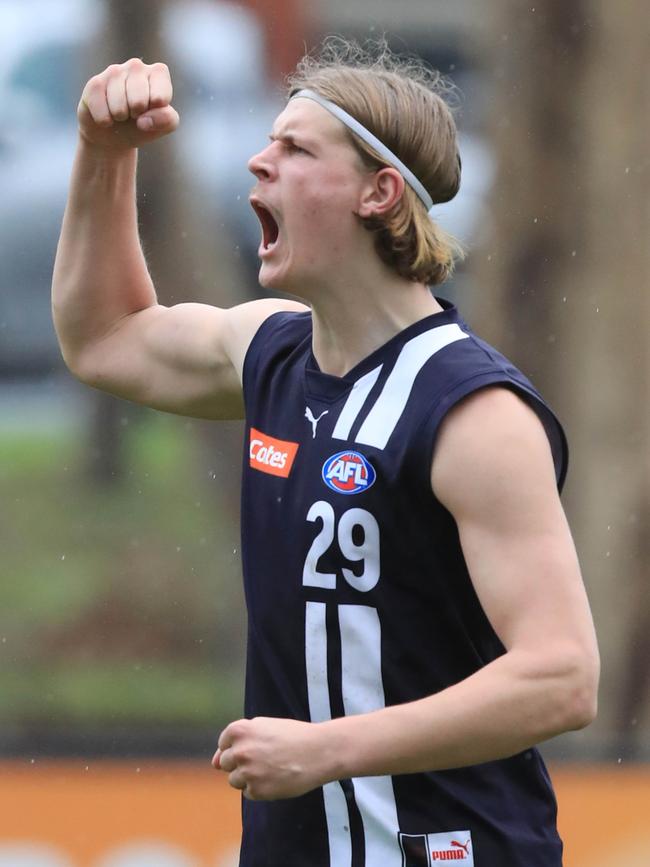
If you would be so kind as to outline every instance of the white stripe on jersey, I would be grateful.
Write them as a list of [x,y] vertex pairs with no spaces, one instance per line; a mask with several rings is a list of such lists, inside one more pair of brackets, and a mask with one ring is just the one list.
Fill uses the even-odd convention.
[[[368,606],[340,604],[338,610],[341,639],[342,696],[346,716],[356,714],[367,713],[385,706],[381,666],[381,629],[377,609]],[[389,776],[353,778],[355,797],[363,822],[365,843],[365,867],[402,867],[402,854],[398,839],[399,826],[392,780]]]
[[[331,710],[328,685],[327,656],[326,603],[307,601],[306,606],[305,639],[306,665],[309,709],[311,722],[319,722],[331,719]],[[323,785],[324,806],[327,824],[331,867],[350,867],[352,855],[349,814],[345,795],[340,783],[335,781]]]
[[368,373],[355,382],[340,414],[331,437],[338,439],[347,439],[351,428],[377,379],[382,369],[383,365],[379,365]]
[[434,328],[420,334],[408,341],[403,347],[392,370],[387,378],[380,394],[361,427],[356,437],[355,442],[384,449],[404,410],[417,375],[426,362],[435,354],[449,344],[469,337],[457,324],[453,323]]

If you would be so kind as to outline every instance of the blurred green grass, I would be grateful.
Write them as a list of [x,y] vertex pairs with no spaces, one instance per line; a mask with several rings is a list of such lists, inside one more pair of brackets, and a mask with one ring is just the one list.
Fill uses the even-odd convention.
[[208,472],[203,470],[196,433],[188,421],[146,411],[136,424],[126,424],[121,435],[125,469],[121,480],[107,486],[91,485],[86,473],[88,447],[83,429],[74,435],[43,429],[0,434],[0,489],[2,500],[0,530],[0,723],[96,724],[157,722],[213,726],[215,720],[241,716],[244,622],[236,523],[226,500],[219,496]]

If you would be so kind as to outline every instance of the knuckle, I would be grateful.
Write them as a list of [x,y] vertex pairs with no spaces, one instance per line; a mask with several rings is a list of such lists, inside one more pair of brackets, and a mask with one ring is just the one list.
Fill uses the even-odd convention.
[[129,70],[136,69],[142,69],[145,65],[142,59],[137,57],[133,57],[125,62],[124,66]]
[[236,745],[232,747],[232,757],[236,764],[240,764],[246,762],[249,757],[247,748],[240,746]]
[[87,83],[86,87],[86,91],[90,94],[94,95],[103,92],[105,85],[103,80],[100,75],[96,75],[91,78]]
[[148,108],[148,104],[147,100],[141,97],[137,97],[129,99],[129,105],[132,111],[138,113],[142,113]]
[[156,62],[151,65],[153,71],[165,73],[169,74],[169,67],[163,62]]

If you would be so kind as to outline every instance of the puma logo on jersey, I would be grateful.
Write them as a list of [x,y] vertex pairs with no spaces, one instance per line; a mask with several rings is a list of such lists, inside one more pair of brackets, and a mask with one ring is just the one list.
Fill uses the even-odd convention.
[[451,848],[455,847],[463,849],[466,855],[469,855],[469,850],[470,840],[468,840],[464,843],[454,840],[452,840],[450,844]]
[[305,412],[305,418],[311,423],[312,427],[313,438],[315,439],[316,435],[316,431],[317,425],[320,420],[323,416],[329,412],[328,410],[323,411],[316,419],[314,416],[310,408],[306,405]]
[[470,842],[469,840],[464,844],[456,840],[452,840],[449,845],[449,849],[432,849],[431,856],[433,861],[451,861],[449,860],[465,861],[470,858],[469,846]]
[[474,867],[471,835],[469,831],[449,832],[426,834],[399,834],[399,840],[403,855],[406,863],[412,863],[436,865],[442,862],[457,862],[465,867]]
[[345,494],[354,494],[368,489],[374,482],[376,478],[375,470],[363,455],[355,451],[344,451],[331,456],[324,464],[322,470],[322,477],[325,484],[333,490]]
[[287,478],[290,474],[295,457],[300,444],[289,441],[284,441],[270,436],[252,427],[250,433],[249,464],[252,468],[271,475]]

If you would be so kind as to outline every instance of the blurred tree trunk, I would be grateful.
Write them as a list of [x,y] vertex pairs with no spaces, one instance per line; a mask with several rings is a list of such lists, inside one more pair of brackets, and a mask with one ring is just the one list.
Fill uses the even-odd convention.
[[305,40],[310,28],[309,23],[308,4],[303,0],[274,0],[273,4],[265,0],[244,0],[244,5],[249,6],[257,16],[264,31],[266,50],[266,66],[270,78],[280,82],[293,69],[305,50],[306,45]]
[[641,0],[613,4],[607,0],[545,0],[530,4],[501,0],[496,8],[486,56],[496,77],[492,131],[500,170],[492,193],[493,219],[485,246],[473,256],[478,291],[473,319],[478,328],[516,361],[541,389],[565,423],[573,452],[565,500],[593,606],[604,663],[601,719],[585,736],[615,741],[622,727],[636,726],[648,688],[648,661],[639,665],[641,644],[650,632],[650,610],[645,539],[650,529],[650,506],[648,500],[650,429],[649,391],[650,261],[650,78],[647,67],[650,30],[647,4]]

